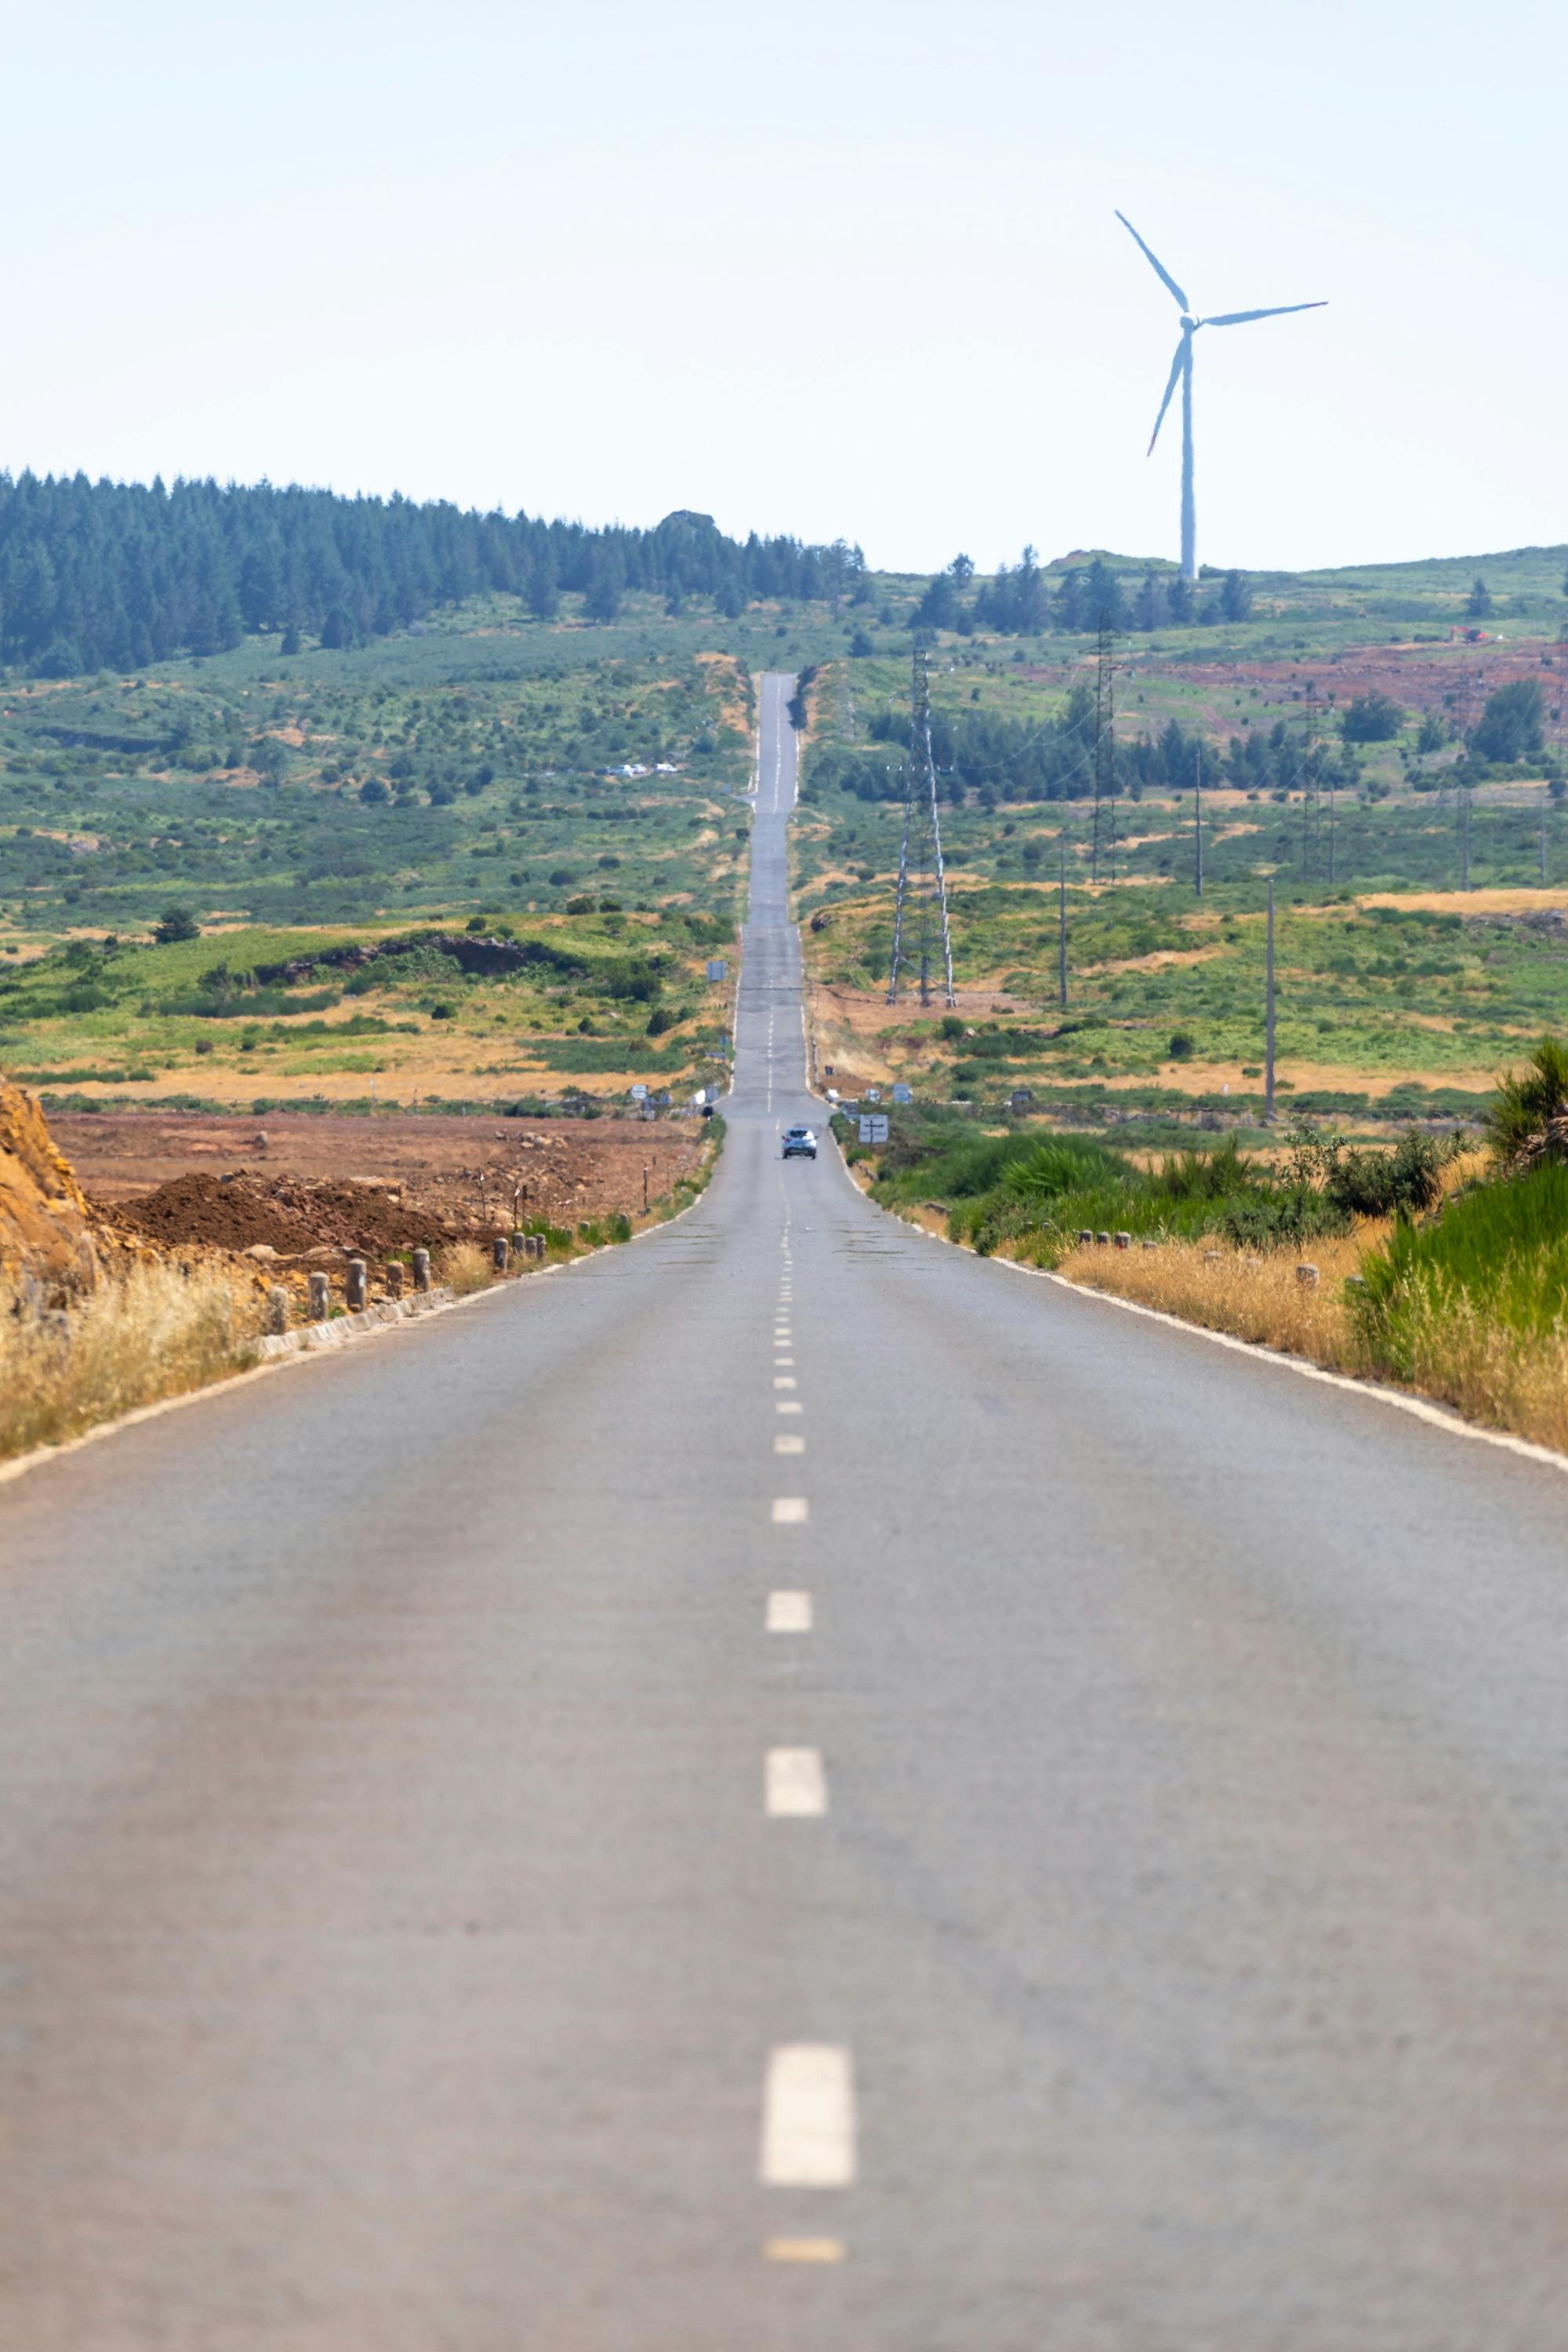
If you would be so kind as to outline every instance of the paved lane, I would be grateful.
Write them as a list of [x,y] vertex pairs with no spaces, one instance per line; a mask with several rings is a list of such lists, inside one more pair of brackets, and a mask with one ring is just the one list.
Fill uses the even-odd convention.
[[0,1492],[0,2343],[46,2352],[1558,2352],[1568,2280],[1568,1479],[927,1242],[870,1211],[832,1159],[782,1165],[776,1133],[804,1097],[797,942],[785,919],[783,836],[795,782],[782,680],[768,680],[731,1146],[700,1208],[647,1242],[125,1433]]

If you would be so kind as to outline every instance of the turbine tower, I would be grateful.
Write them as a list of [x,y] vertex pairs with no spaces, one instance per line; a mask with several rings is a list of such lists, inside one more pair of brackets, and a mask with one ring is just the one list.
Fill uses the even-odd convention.
[[1197,580],[1193,427],[1193,338],[1202,326],[1226,327],[1327,305],[1320,301],[1198,318],[1193,314],[1188,297],[1124,215],[1115,213],[1177,303],[1182,314],[1181,335],[1149,446],[1151,456],[1179,379],[1182,386],[1183,430],[1181,568],[1183,578],[1194,583]]

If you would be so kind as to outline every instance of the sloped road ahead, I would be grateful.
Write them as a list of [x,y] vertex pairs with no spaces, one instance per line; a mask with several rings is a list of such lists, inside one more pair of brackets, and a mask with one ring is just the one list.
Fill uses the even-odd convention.
[[1559,2352],[1568,2299],[1568,1478],[936,1245],[878,1216],[832,1161],[781,1164],[777,1128],[805,1115],[798,966],[783,881],[794,751],[775,678],[765,682],[754,877],[729,1150],[700,1208],[658,1236],[416,1328],[140,1426],[0,1490],[0,2342],[35,2352]]

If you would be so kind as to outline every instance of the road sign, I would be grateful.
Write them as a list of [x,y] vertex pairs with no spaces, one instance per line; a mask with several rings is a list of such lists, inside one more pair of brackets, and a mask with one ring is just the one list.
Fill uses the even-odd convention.
[[913,1098],[911,1087],[906,1084],[894,1084],[892,1090],[892,1100],[897,1105],[911,1105]]
[[858,1139],[864,1145],[886,1144],[889,1139],[889,1119],[886,1114],[861,1115],[858,1120]]
[[710,982],[723,982],[727,976],[727,961],[723,959],[711,959],[707,961],[707,977]]
[[648,1094],[649,1090],[647,1085],[642,1083],[633,1084],[629,1090],[630,1097],[635,1101],[640,1102],[646,1099]]

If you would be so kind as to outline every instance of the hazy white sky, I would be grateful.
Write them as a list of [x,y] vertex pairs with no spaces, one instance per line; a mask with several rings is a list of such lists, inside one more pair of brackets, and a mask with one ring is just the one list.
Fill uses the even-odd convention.
[[727,526],[859,539],[873,563],[930,569],[963,548],[985,569],[1023,544],[1176,554],[1178,434],[1144,459],[1179,314],[1112,215],[1120,205],[1205,311],[1329,298],[1328,310],[1197,339],[1198,551],[1207,562],[1298,567],[1568,540],[1562,413],[1568,365],[1563,212],[1568,11],[1529,0],[1499,16],[1456,0],[1126,0],[1115,10],[1047,1],[808,0],[773,11],[683,0],[498,5],[488,0],[275,0],[267,7],[5,0],[0,195],[7,226],[0,462],[19,468],[287,479],[639,523],[691,505]]

